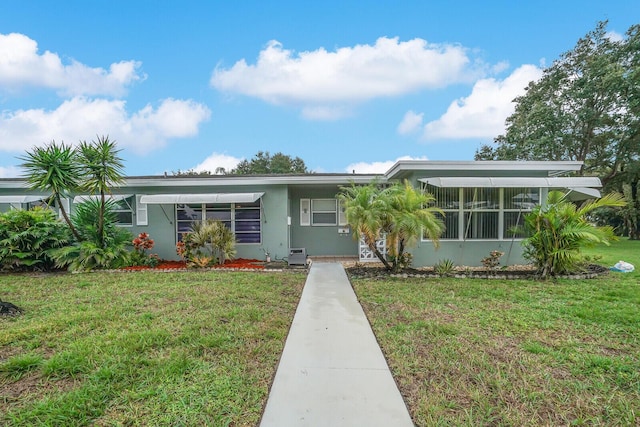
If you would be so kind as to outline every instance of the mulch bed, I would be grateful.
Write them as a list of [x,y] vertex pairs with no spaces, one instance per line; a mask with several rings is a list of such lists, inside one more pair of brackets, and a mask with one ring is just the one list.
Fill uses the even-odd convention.
[[[358,264],[351,266],[345,266],[345,269],[350,278],[384,279],[392,277],[397,278],[408,278],[412,277],[421,278],[434,278],[443,277],[435,272],[432,268],[418,269],[408,268],[395,273],[390,272],[380,265],[375,265]],[[540,277],[531,266],[513,266],[506,269],[490,270],[479,268],[458,268],[449,274],[445,275],[447,277],[480,279],[539,279]],[[605,267],[591,263],[584,271],[566,275],[556,276],[556,278],[583,279],[591,279],[608,273],[610,271]]]
[[[212,266],[207,268],[220,269],[265,269],[265,262],[259,260],[238,258],[231,260],[227,260],[224,264]],[[147,270],[179,270],[188,268],[186,261],[169,261],[163,260],[156,267],[142,266],[136,266],[124,267],[120,270],[130,271]]]

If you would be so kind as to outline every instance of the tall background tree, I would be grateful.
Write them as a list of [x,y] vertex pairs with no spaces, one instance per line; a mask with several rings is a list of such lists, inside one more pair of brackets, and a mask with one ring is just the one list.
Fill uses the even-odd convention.
[[515,99],[516,110],[506,121],[506,133],[495,138],[493,146],[485,145],[476,151],[475,160],[572,160],[585,162],[579,174],[600,176],[606,192],[616,191],[628,195],[627,208],[623,210],[625,231],[631,239],[640,239],[640,231],[637,226],[640,207],[637,176],[634,172],[640,159],[640,25],[631,26],[621,41],[607,32],[607,22],[603,21],[577,42],[573,49],[565,53],[544,71],[541,80],[529,83],[525,94]]
[[279,152],[273,155],[268,152],[258,151],[251,160],[243,160],[233,169],[227,170],[223,167],[218,167],[213,171],[207,170],[201,171],[197,171],[193,169],[172,171],[172,174],[176,176],[204,176],[234,174],[247,175],[282,174],[301,174],[310,173],[306,166],[305,162],[299,157],[294,157]]
[[231,174],[239,174],[243,175],[256,174],[292,174],[299,173],[301,174],[309,172],[303,160],[298,157],[293,158],[280,152],[272,155],[268,152],[259,151],[251,160],[243,160],[232,170],[228,172]]

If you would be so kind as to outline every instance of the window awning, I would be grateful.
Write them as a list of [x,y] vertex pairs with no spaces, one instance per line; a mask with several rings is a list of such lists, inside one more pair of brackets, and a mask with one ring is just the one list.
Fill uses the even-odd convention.
[[[97,200],[101,197],[98,195],[79,195],[74,197],[73,202],[75,204],[81,203],[90,200]],[[106,195],[106,199],[116,202],[120,201],[133,196],[130,193],[125,195]]]
[[49,198],[46,196],[39,196],[17,195],[10,195],[8,196],[0,196],[0,203],[4,204],[8,204],[29,203],[38,201]]
[[263,196],[265,192],[257,193],[215,193],[193,194],[168,194],[146,195],[142,195],[139,202],[149,204],[180,204],[203,203],[253,203]]
[[569,190],[568,195],[569,199],[575,201],[601,197],[600,191],[596,189],[602,186],[599,178],[595,177],[431,177],[419,179],[420,182],[439,187],[457,188],[461,187],[466,188],[485,188],[489,187],[498,188],[535,188],[564,189]]
[[594,190],[588,187],[601,187],[601,183],[598,177],[432,177],[419,179],[418,181],[438,187],[455,187],[476,188],[480,187],[515,188],[564,188],[571,189],[586,188]]

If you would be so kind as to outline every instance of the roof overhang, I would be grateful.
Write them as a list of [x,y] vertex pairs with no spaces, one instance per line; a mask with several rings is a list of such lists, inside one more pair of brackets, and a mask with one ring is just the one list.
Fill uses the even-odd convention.
[[152,204],[180,204],[203,203],[252,203],[261,198],[265,194],[262,192],[256,193],[213,193],[191,194],[167,194],[143,195],[139,198],[141,203]]
[[601,187],[600,179],[596,177],[432,177],[428,178],[422,178],[418,181],[438,187],[461,187],[470,188],[486,187],[509,188],[525,188],[529,187],[534,188],[576,188]]
[[48,196],[40,196],[18,195],[11,195],[7,196],[0,196],[0,203],[5,204],[29,203],[39,201],[48,198]]
[[595,177],[433,177],[420,179],[418,181],[438,187],[449,188],[533,188],[564,189],[568,190],[567,196],[570,200],[577,201],[594,198],[601,198],[600,190],[596,189],[602,186],[599,178]]
[[[100,195],[79,195],[74,197],[73,202],[75,204],[81,203],[90,200],[96,200],[100,199]],[[106,200],[110,200],[116,202],[120,201],[127,198],[132,197],[132,194],[126,194],[122,195],[105,195]]]
[[422,172],[427,171],[431,172],[438,171],[499,171],[538,172],[546,172],[546,176],[555,176],[573,172],[579,171],[584,162],[576,161],[442,161],[420,160],[398,160],[384,175],[388,179],[400,178],[413,171],[418,171]]

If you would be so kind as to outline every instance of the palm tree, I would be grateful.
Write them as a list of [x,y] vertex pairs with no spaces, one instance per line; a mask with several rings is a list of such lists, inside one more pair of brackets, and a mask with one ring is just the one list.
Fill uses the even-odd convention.
[[[84,181],[81,187],[93,195],[98,195],[100,200],[101,208],[98,212],[98,236],[103,236],[106,205],[106,196],[112,186],[120,184],[124,182],[124,167],[121,159],[118,154],[120,150],[116,149],[115,141],[110,141],[108,136],[97,137],[97,140],[90,143],[83,141],[78,145],[78,154],[81,171]],[[104,239],[101,238],[102,244]]]
[[[433,196],[416,190],[406,179],[403,183],[396,183],[384,189],[375,181],[366,186],[354,186],[343,188],[338,196],[344,204],[347,221],[354,230],[354,237],[363,239],[369,248],[384,265],[387,270],[396,271],[405,263],[405,250],[416,243],[424,230],[437,248],[439,241],[439,237],[444,229],[444,224],[434,213],[441,212],[438,208],[429,206],[434,200]],[[391,259],[390,263],[377,248],[376,242],[385,232],[387,236],[387,245]]]
[[377,247],[376,242],[388,227],[389,221],[389,201],[385,198],[386,194],[382,190],[378,182],[374,181],[365,186],[352,184],[350,187],[342,187],[340,192],[337,197],[341,200],[345,209],[346,219],[348,223],[354,230],[354,238],[363,240],[368,247],[385,266],[390,271],[392,267]]
[[414,188],[406,179],[403,184],[397,183],[387,189],[391,210],[391,220],[390,229],[387,235],[387,243],[389,251],[393,258],[393,270],[397,271],[404,262],[406,248],[413,246],[417,243],[422,233],[431,240],[435,247],[439,247],[439,238],[444,230],[444,223],[436,214],[444,215],[442,211],[433,205],[435,198],[429,193],[424,193]]
[[69,146],[53,141],[43,147],[35,147],[24,156],[18,158],[23,161],[21,166],[25,169],[27,182],[31,189],[52,192],[51,196],[58,206],[63,217],[75,238],[80,241],[80,236],[70,220],[61,199],[69,192],[77,188],[80,171],[77,165],[75,151]]
[[596,209],[606,207],[621,207],[626,204],[623,196],[617,193],[611,193],[597,200],[592,200],[579,207],[567,200],[564,193],[557,191],[551,191],[544,205],[535,207],[525,218],[524,226],[529,237],[522,242],[525,248],[525,256],[532,261],[543,278],[554,275],[568,273],[574,271],[581,261],[580,252],[581,248],[599,243],[608,245],[610,241],[617,239],[611,226],[599,227],[589,222],[587,215]]

